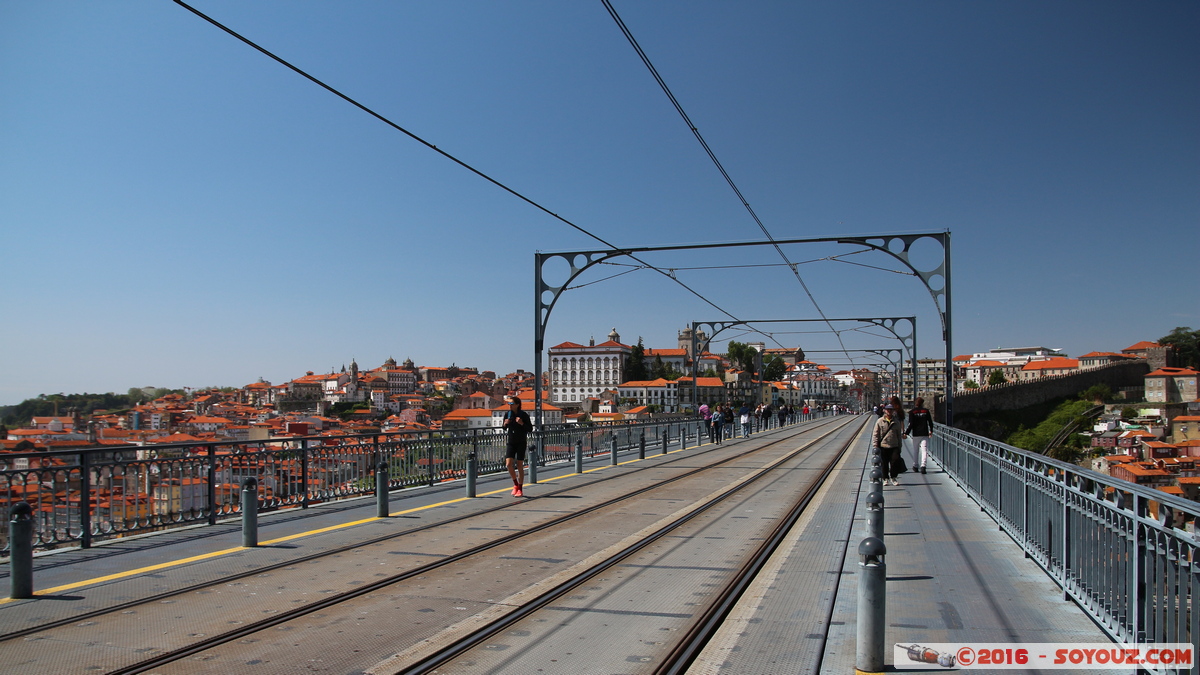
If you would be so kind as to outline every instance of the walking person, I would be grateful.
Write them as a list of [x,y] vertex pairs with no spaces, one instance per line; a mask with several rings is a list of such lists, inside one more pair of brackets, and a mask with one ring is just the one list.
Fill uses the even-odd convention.
[[524,466],[526,458],[527,446],[527,435],[532,427],[529,415],[522,410],[521,400],[516,396],[507,396],[506,401],[510,404],[510,409],[505,415],[502,426],[507,432],[507,440],[505,460],[505,466],[514,484],[512,495],[516,497],[523,497]]
[[739,410],[739,419],[743,438],[749,438],[751,433],[750,425],[751,411],[747,404],[743,403]]
[[707,404],[702,404],[699,409],[699,412],[703,419],[706,430],[709,438],[709,443],[714,442],[713,431],[712,412],[710,408]]
[[908,422],[905,432],[906,437],[911,435],[916,455],[917,469],[921,474],[925,474],[930,436],[934,427],[934,423],[930,411],[925,408],[923,398],[919,397],[915,401],[915,405],[908,415]]
[[718,405],[711,416],[711,426],[716,444],[722,444],[722,429],[724,421],[724,415],[720,407]]
[[785,403],[781,403],[777,413],[780,428],[783,428],[786,424],[790,411],[790,407]]
[[898,485],[897,479],[899,464],[901,460],[902,435],[900,422],[896,419],[894,406],[890,403],[883,406],[884,415],[878,419],[873,428],[872,437],[872,446],[879,449],[881,468],[884,475],[884,484]]

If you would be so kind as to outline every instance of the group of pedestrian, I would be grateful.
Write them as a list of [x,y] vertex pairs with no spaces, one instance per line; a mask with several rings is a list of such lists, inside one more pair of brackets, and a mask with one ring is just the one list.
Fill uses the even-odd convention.
[[872,431],[872,445],[879,451],[884,479],[884,484],[898,485],[898,474],[908,471],[903,456],[903,440],[912,437],[917,453],[915,470],[925,475],[928,453],[928,444],[933,428],[932,414],[924,406],[924,398],[918,397],[915,401],[915,407],[907,413],[908,424],[906,428],[905,424],[906,414],[899,398],[894,396],[887,402],[875,408],[879,417]]
[[718,444],[722,444],[724,438],[728,435],[732,437],[731,432],[727,432],[727,428],[732,426],[735,419],[734,411],[731,406],[718,404],[711,407],[706,404],[702,404],[698,411],[705,422],[710,442]]

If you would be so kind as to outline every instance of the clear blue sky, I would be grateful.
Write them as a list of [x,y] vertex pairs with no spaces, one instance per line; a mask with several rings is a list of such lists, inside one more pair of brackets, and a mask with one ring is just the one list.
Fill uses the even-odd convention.
[[[390,356],[427,365],[466,365],[506,372],[533,366],[533,252],[595,249],[600,245],[331,95],[167,0],[94,3],[0,0],[0,313],[0,405],[47,393],[276,382],[351,362],[373,368]],[[777,238],[952,231],[955,354],[1006,346],[1045,345],[1076,354],[1122,348],[1200,322],[1200,235],[1200,4],[1193,2],[635,2],[612,3],[767,228]],[[259,2],[196,0],[197,8],[569,220],[623,247],[759,239],[763,236],[599,2]],[[655,272],[642,270],[566,293],[551,317],[546,344],[603,338],[615,326],[625,342],[672,348],[679,328],[725,316]],[[932,299],[916,279],[875,269],[897,267],[886,255],[863,254],[797,268],[827,317],[917,315],[920,356],[945,354]],[[686,267],[780,263],[778,253],[765,248],[649,258],[740,319],[812,319],[820,314],[786,266],[684,271]],[[807,245],[785,251],[793,263],[849,253],[854,247]],[[813,351],[840,346],[829,333],[777,336]],[[842,336],[848,348],[887,348],[895,342],[857,333]],[[625,268],[590,270],[580,281],[598,281]]]

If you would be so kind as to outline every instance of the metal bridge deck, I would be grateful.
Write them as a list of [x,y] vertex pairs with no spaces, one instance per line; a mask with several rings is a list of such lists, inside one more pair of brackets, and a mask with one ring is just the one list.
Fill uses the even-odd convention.
[[[481,514],[467,529],[511,528],[513,515],[495,509],[512,501],[506,478],[480,479],[477,499],[465,499],[461,482],[392,493],[390,518],[376,520],[374,500],[359,500],[262,515],[258,549],[242,549],[239,522],[130,538],[89,549],[73,549],[40,556],[35,560],[35,600],[0,600],[0,633],[10,633],[135,599],[224,577],[460,515]],[[905,474],[899,487],[886,487],[887,643],[985,642],[1109,642],[1106,636],[1030,561],[932,462],[928,475]],[[865,440],[861,436],[806,516],[802,518],[689,672],[704,673],[849,673],[854,672],[857,548],[866,528],[863,519]],[[87,642],[47,641],[37,662],[0,657],[0,672],[98,672],[85,655],[105,646]],[[590,673],[587,650],[624,650],[631,654],[623,672],[647,672],[655,666],[631,647],[614,644],[600,630],[589,645],[552,663],[525,664],[509,656],[503,672]],[[541,470],[542,485],[527,487],[528,497],[610,472],[627,472],[680,458],[700,458],[713,447],[707,445],[610,467],[606,457],[591,461],[584,476],[572,474],[569,466]],[[332,631],[322,647],[328,659],[310,669],[325,672],[364,672],[338,663],[338,653],[347,645]],[[614,623],[640,622],[648,636],[662,628],[654,610],[614,614]],[[224,611],[202,598],[188,597],[179,611],[199,616]],[[771,441],[770,433],[725,444],[746,448]],[[694,588],[671,587],[663,592],[703,595],[705,585],[696,580]],[[624,480],[606,482],[603,492],[614,496],[627,487]],[[571,553],[542,549],[535,557],[554,559]],[[888,649],[889,670],[903,673],[909,665],[892,663]],[[653,610],[656,600],[648,597],[646,607]],[[245,617],[226,616],[231,624]]]

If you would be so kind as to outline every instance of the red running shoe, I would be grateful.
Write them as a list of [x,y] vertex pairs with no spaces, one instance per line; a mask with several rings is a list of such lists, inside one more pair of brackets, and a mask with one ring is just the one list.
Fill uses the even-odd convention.
[[519,497],[523,497],[523,492],[522,487],[518,486],[514,488],[514,496]]

